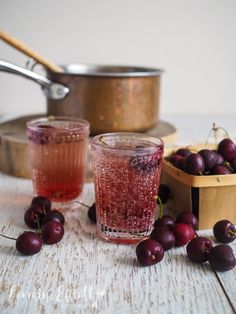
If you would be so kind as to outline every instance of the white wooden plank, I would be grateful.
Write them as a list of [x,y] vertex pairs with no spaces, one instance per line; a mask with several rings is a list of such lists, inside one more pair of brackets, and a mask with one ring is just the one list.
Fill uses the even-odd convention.
[[[176,248],[167,253],[161,263],[151,267],[143,268],[138,265],[135,254],[135,245],[128,246],[111,244],[98,239],[96,235],[95,226],[88,221],[86,208],[82,207],[66,212],[65,236],[59,244],[51,246],[44,246],[40,254],[30,257],[22,257],[15,251],[14,243],[9,240],[0,238],[1,249],[0,254],[0,303],[1,313],[51,313],[55,311],[59,313],[152,313],[156,312],[161,313],[232,313],[231,308],[215,276],[208,265],[195,265],[188,260],[185,253],[185,248]],[[13,217],[15,221],[5,233],[16,236],[26,228],[23,221],[24,208],[30,203],[32,196],[32,188],[30,180],[17,179],[0,174],[0,219],[1,225],[7,224]],[[86,184],[84,192],[84,202],[91,204],[94,199],[93,184]],[[229,288],[233,287],[235,280],[235,270],[223,275],[227,277]]]
[[[219,272],[217,273],[220,280],[223,285],[225,290],[231,301],[234,308],[236,309],[236,266],[234,269],[228,272]],[[235,256],[236,258],[236,240],[235,240],[229,244],[232,248]],[[219,244],[218,242],[217,244]]]

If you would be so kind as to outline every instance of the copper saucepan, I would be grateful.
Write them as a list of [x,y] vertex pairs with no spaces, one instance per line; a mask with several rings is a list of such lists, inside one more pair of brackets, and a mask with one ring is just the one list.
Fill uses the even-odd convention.
[[47,72],[47,77],[42,76],[34,72],[5,61],[0,60],[0,71],[3,71],[20,75],[32,80],[41,85],[47,98],[47,115],[55,115],[74,116],[89,120],[91,127],[91,133],[96,134],[105,132],[126,131],[145,131],[152,128],[157,124],[159,117],[160,81],[162,70],[153,68],[122,66],[95,66],[79,64],[74,64],[63,66],[64,72]]

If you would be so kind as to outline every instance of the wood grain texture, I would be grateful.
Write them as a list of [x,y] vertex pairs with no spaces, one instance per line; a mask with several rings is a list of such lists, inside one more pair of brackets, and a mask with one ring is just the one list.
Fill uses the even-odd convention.
[[[65,236],[61,242],[53,246],[45,245],[39,254],[29,257],[20,256],[16,251],[14,242],[0,237],[0,303],[1,313],[17,314],[22,313],[122,313],[210,313],[233,313],[231,308],[214,274],[208,264],[198,266],[190,262],[186,257],[185,248],[177,248],[166,253],[162,262],[152,267],[140,267],[136,261],[135,246],[117,245],[105,242],[97,238],[95,226],[87,219],[87,209],[81,206],[72,210],[65,212],[66,223],[65,228]],[[23,215],[33,196],[32,184],[30,180],[16,178],[0,174],[0,202],[1,206],[0,217],[1,225],[7,225],[5,233],[15,237],[26,229],[23,220]],[[223,282],[231,294],[232,301],[236,305],[235,285],[236,269],[220,275]],[[92,204],[94,200],[94,194],[93,183],[85,184],[83,201],[88,204]],[[8,226],[13,218],[12,224]]]
[[1,39],[10,45],[15,48],[29,57],[33,58],[36,61],[44,66],[48,69],[52,71],[59,72],[63,72],[63,69],[59,66],[51,61],[47,59],[18,39],[14,37],[8,33],[2,30],[0,30],[0,39]]

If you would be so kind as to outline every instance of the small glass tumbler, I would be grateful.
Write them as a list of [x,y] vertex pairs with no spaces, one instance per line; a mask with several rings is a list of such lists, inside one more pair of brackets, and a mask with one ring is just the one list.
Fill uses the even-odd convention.
[[34,189],[36,194],[50,198],[53,203],[54,207],[62,209],[69,208],[76,199],[81,195],[83,187],[85,172],[89,130],[89,123],[81,119],[66,117],[55,117],[51,116],[32,120],[27,122],[27,132],[32,170],[32,176]]
[[127,244],[136,243],[141,241],[149,236],[152,229],[155,217],[156,199],[160,182],[161,169],[164,146],[162,139],[150,137],[144,134],[122,132],[120,133],[112,133],[95,136],[92,143],[93,163],[95,189],[96,209],[98,235],[104,239],[116,243],[122,243]]

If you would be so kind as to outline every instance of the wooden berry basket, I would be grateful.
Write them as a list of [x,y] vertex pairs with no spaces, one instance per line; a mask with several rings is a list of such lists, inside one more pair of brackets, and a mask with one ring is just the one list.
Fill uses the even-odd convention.
[[[163,162],[163,168],[161,182],[169,187],[171,192],[167,205],[169,209],[177,214],[183,211],[188,210],[192,211],[199,219],[199,229],[210,229],[219,219],[227,219],[236,225],[236,174],[222,175],[214,175],[196,176],[188,174],[181,170],[173,166],[170,162],[165,159]],[[215,145],[201,145],[189,146],[187,147],[194,152],[196,152],[204,148],[208,148],[212,149],[216,147]],[[179,147],[166,151],[165,154],[167,156],[178,149]]]

